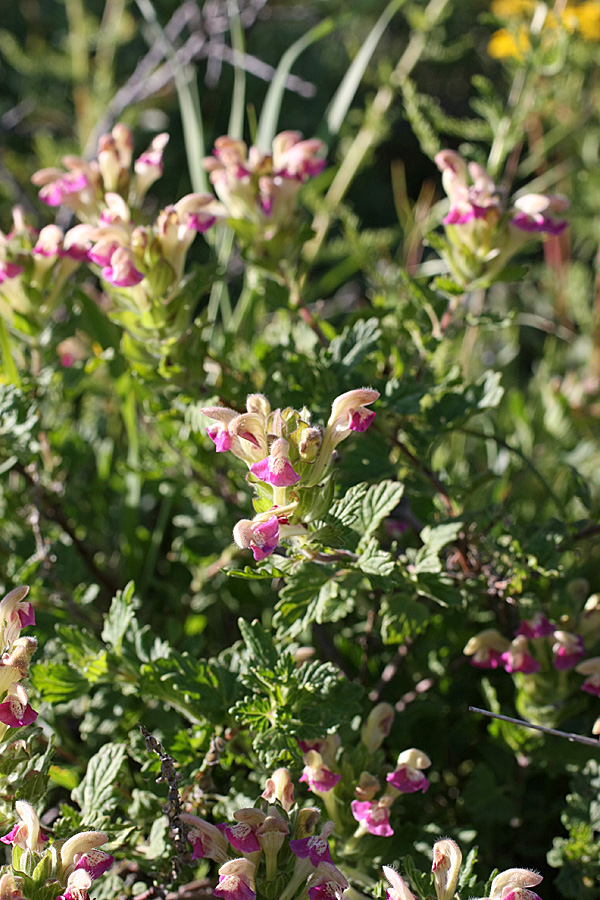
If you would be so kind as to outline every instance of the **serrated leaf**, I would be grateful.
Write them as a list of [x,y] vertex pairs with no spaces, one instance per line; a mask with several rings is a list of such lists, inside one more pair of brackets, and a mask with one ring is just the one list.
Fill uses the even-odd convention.
[[82,696],[89,688],[89,682],[68,665],[48,662],[34,664],[30,669],[29,676],[33,685],[44,701],[51,703],[60,703],[77,696]]
[[82,825],[89,827],[102,820],[116,807],[120,797],[118,791],[118,779],[120,770],[126,757],[126,748],[124,744],[109,743],[104,745],[89,761],[85,775],[81,783],[71,794],[72,798],[80,807],[82,811]]
[[251,664],[265,668],[273,668],[277,662],[278,654],[271,637],[262,627],[256,619],[249,625],[242,617],[238,621],[238,626],[248,654]]
[[363,540],[368,540],[376,531],[380,524],[399,503],[404,491],[403,485],[393,481],[384,481],[376,485],[369,485],[364,483],[351,487],[344,496],[333,504],[330,512],[325,521],[331,524],[340,524],[356,533]]
[[379,548],[377,541],[373,538],[364,546],[363,551],[359,557],[356,564],[361,571],[366,574],[374,575],[385,578],[390,578],[396,567],[396,561],[390,553]]
[[359,320],[349,328],[345,329],[343,333],[332,341],[327,352],[330,356],[331,361],[349,369],[353,369],[370,353],[378,346],[381,338],[381,331],[379,323],[375,317],[365,320]]
[[123,638],[135,616],[133,605],[133,599],[135,588],[134,583],[130,581],[122,591],[118,591],[112,601],[111,606],[104,620],[104,625],[101,635],[102,639],[116,654],[121,655]]
[[382,604],[382,638],[385,644],[404,643],[408,637],[414,637],[424,630],[430,617],[427,607],[419,601],[405,595],[397,593],[386,596]]

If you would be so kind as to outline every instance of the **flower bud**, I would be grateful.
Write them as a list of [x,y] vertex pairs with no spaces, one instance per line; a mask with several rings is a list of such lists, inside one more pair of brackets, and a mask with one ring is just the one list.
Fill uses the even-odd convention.
[[320,810],[316,808],[312,808],[308,807],[300,810],[297,817],[296,824],[295,839],[300,840],[313,835],[318,821],[320,817]]
[[415,900],[414,896],[404,881],[396,870],[387,866],[382,867],[385,878],[386,878],[390,885],[390,888],[387,892],[387,900]]
[[62,870],[68,874],[67,870],[77,862],[76,857],[80,857],[108,842],[108,837],[105,833],[98,831],[79,832],[66,841],[60,848],[60,855]]
[[370,754],[373,754],[381,745],[390,732],[394,716],[394,709],[389,703],[379,703],[372,709],[361,730],[361,739]]
[[[23,678],[27,673],[29,664],[37,647],[37,639],[32,636],[24,636],[17,639],[13,644],[10,652],[3,656],[0,665],[16,668]],[[0,668],[0,682],[2,675],[2,671]]]
[[261,797],[269,802],[277,799],[286,812],[290,811],[294,804],[294,788],[289,771],[285,768],[278,768],[267,781],[265,789]]
[[462,854],[456,842],[450,839],[443,839],[434,844],[432,868],[435,889],[438,900],[452,900],[456,891],[462,860]]

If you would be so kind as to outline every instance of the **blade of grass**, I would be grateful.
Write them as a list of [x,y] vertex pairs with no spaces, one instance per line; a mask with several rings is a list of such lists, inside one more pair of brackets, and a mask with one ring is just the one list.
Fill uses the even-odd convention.
[[396,91],[405,81],[414,67],[418,62],[427,44],[428,31],[434,27],[450,0],[430,0],[425,10],[424,17],[427,27],[423,30],[414,33],[387,84],[383,84],[378,90],[364,124],[356,136],[332,182],[324,201],[323,208],[318,212],[313,221],[313,228],[316,233],[314,238],[305,245],[304,251],[305,259],[310,263],[315,259],[329,229],[334,211],[344,198],[369,151],[377,142]]
[[161,25],[151,0],[135,0],[143,17],[152,30],[155,40],[160,46],[171,68],[179,102],[188,167],[193,190],[197,192],[206,192],[208,188],[207,175],[201,163],[206,154],[203,123],[196,81],[191,67],[184,68],[179,62],[176,51]]
[[283,54],[268,91],[263,105],[258,125],[257,145],[262,151],[266,152],[270,150],[273,138],[275,135],[285,89],[286,80],[296,60],[310,45],[320,40],[332,32],[335,27],[335,20],[330,17],[317,24],[299,39]]
[[11,351],[9,334],[4,320],[0,315],[0,347],[2,362],[2,366],[7,382],[19,388],[21,383],[18,371]]
[[237,139],[242,138],[243,134],[246,85],[246,72],[244,67],[241,63],[245,52],[245,42],[243,29],[236,0],[229,0],[228,7],[228,12],[231,41],[234,52],[234,81],[228,130],[230,136]]
[[325,139],[337,135],[361,82],[367,67],[379,42],[391,20],[407,0],[391,0],[369,33],[360,50],[356,55],[343,78],[326,111],[324,126],[317,133]]
[[[237,139],[243,137],[246,87],[246,72],[242,63],[245,50],[244,34],[236,0],[228,0],[228,11],[231,41],[234,52],[234,81],[228,130],[228,135]],[[225,279],[214,282],[212,287],[207,310],[207,318],[210,326],[209,340],[212,336],[217,319],[220,312],[224,328],[228,328],[231,316],[231,304],[228,287]],[[215,248],[220,266],[226,271],[232,253],[234,240],[233,230],[225,225],[217,234]]]

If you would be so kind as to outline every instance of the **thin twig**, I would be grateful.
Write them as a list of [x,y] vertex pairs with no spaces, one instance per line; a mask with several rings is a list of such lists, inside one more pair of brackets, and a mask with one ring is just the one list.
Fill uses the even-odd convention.
[[469,706],[469,711],[483,715],[487,717],[496,719],[527,728],[537,730],[541,732],[566,739],[571,742],[581,743],[595,748],[600,750],[600,743],[598,739],[590,738],[573,733],[564,732],[559,730],[535,724],[524,720],[502,715],[486,710]]

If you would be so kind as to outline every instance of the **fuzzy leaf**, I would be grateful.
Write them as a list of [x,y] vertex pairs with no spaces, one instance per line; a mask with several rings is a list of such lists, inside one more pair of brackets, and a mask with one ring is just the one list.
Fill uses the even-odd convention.
[[126,745],[110,743],[104,745],[89,761],[85,776],[79,785],[71,794],[72,798],[80,807],[82,811],[82,826],[93,827],[105,820],[108,814],[116,807],[120,797],[118,786],[119,773],[126,757]]

